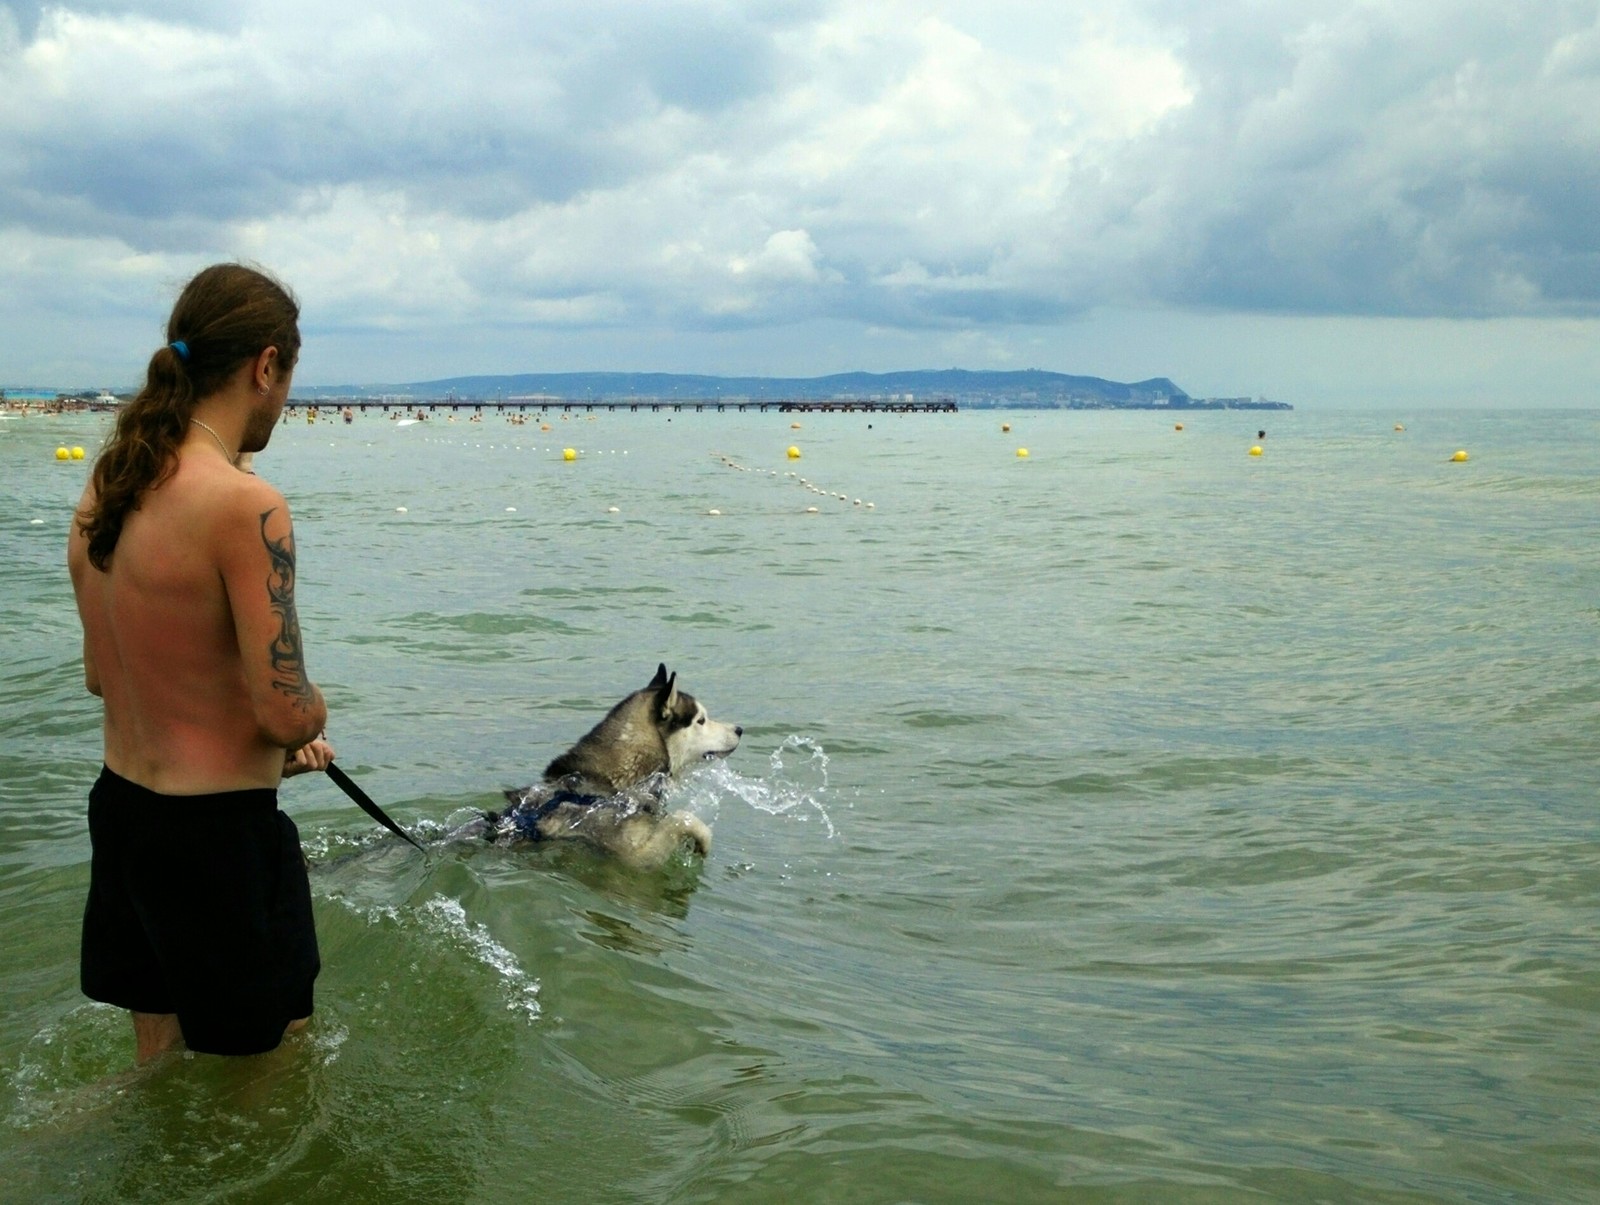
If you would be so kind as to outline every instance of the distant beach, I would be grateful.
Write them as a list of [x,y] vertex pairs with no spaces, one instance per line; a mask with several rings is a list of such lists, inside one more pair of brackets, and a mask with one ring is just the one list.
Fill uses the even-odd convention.
[[113,411],[123,400],[108,394],[62,394],[42,392],[4,391],[0,393],[0,415],[14,416],[74,414]]

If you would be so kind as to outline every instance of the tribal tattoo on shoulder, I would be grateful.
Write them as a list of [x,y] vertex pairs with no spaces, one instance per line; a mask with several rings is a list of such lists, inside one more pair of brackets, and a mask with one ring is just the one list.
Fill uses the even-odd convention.
[[271,607],[279,620],[279,630],[269,646],[269,656],[273,673],[272,687],[288,696],[297,708],[309,707],[314,699],[314,692],[306,674],[301,636],[294,599],[295,558],[291,534],[275,541],[266,533],[267,522],[276,507],[260,514],[261,534],[272,565],[267,587]]

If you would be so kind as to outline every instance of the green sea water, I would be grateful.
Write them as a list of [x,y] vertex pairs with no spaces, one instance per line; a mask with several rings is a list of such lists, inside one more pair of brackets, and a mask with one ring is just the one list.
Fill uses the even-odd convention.
[[[294,507],[307,664],[328,695],[340,764],[431,847],[426,857],[383,834],[321,777],[284,784],[308,851],[324,965],[310,1030],[257,1060],[177,1056],[135,1072],[126,1017],[78,995],[76,955],[88,860],[84,798],[99,763],[98,703],[83,692],[63,537],[90,461],[55,461],[56,446],[99,446],[103,417],[0,419],[0,1196],[13,1201],[160,1202],[1509,1202],[1600,1200],[1600,411],[1193,413],[1018,413],[906,416],[643,413],[533,423],[289,423],[257,461]],[[574,849],[509,849],[446,839],[453,827],[523,783],[664,661],[718,718],[744,725],[741,750],[683,783],[676,799],[714,829],[710,857],[640,874]]]

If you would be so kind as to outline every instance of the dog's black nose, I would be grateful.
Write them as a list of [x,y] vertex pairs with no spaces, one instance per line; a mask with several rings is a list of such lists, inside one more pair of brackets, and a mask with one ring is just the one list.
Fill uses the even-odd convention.
[[734,729],[736,736],[742,737],[743,730],[741,726],[736,725]]

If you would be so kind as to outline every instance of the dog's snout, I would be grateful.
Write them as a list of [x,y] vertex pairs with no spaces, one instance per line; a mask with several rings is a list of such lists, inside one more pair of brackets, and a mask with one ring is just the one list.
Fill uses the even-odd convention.
[[742,737],[743,731],[743,726],[735,725],[734,732],[737,737]]

